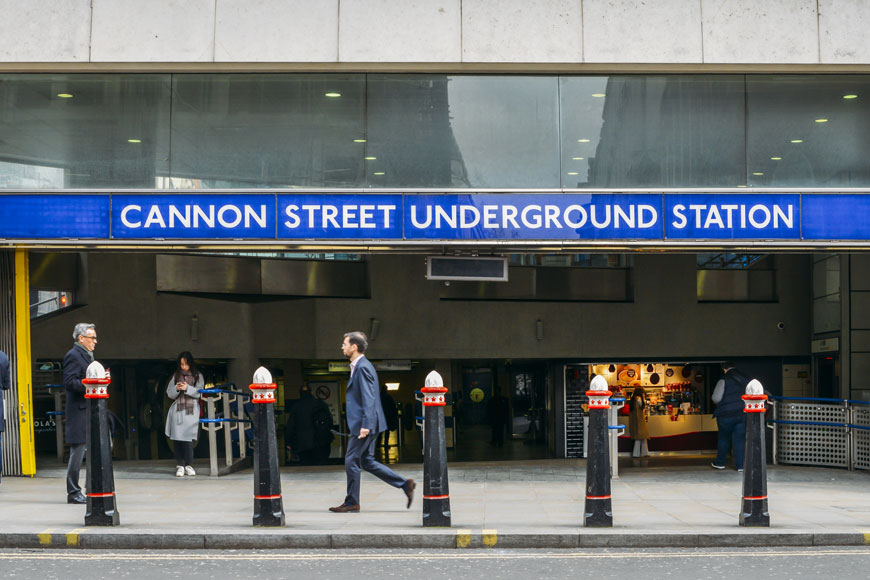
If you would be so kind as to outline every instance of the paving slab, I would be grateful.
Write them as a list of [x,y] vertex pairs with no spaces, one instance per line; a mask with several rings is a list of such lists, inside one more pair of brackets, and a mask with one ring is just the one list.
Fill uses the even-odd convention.
[[656,466],[655,457],[643,468],[621,463],[619,478],[612,481],[614,524],[612,528],[584,528],[585,461],[577,460],[466,463],[450,468],[451,528],[422,527],[422,465],[398,464],[393,469],[418,481],[418,494],[411,509],[406,509],[404,494],[365,473],[362,484],[361,513],[333,514],[326,509],[341,502],[345,492],[344,466],[290,467],[281,470],[286,527],[278,528],[253,528],[253,473],[249,470],[217,478],[208,477],[206,464],[197,464],[197,477],[176,478],[171,462],[117,462],[114,467],[120,527],[84,527],[85,506],[65,504],[64,466],[47,464],[33,478],[5,477],[0,488],[0,548],[56,547],[121,549],[232,548],[534,548],[748,546],[870,545],[870,473],[808,467],[768,466],[770,528],[742,528],[737,524],[742,491],[742,474],[712,470],[706,463]]

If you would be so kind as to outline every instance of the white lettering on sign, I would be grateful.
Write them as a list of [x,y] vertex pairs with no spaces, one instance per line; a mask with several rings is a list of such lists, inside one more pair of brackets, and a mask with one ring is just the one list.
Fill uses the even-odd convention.
[[474,206],[465,204],[445,207],[440,205],[410,206],[410,220],[413,227],[420,230],[434,228],[467,229],[477,227],[484,229],[561,229],[565,228],[578,229],[590,224],[596,229],[613,228],[644,229],[654,227],[659,218],[657,209],[653,205],[642,204],[591,206],[587,208],[576,204],[563,207],[556,205],[540,205],[532,204],[520,207],[511,204]]
[[690,224],[697,230],[749,229],[793,229],[795,225],[795,207],[792,203],[784,206],[777,204],[772,205],[757,204],[753,205],[741,204],[675,204],[672,209],[672,226],[677,229],[686,229]]
[[363,229],[388,228],[392,227],[397,206],[393,205],[364,205],[344,204],[340,206],[307,204],[303,205],[290,204],[285,207],[283,225],[290,229],[296,229],[304,224],[309,229],[319,228],[324,229]]
[[[120,213],[121,222],[126,228],[135,229],[139,228],[148,229],[201,228],[215,228],[216,223],[225,228],[231,229],[243,224],[245,228],[251,228],[253,223],[260,228],[268,228],[268,207],[264,205],[259,206],[226,204],[221,206],[177,205],[143,207],[139,205],[132,204],[124,207]],[[143,224],[143,213],[145,218]]]

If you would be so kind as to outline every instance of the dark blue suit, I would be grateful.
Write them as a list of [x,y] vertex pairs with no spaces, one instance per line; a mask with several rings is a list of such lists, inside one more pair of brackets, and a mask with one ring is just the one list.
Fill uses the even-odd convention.
[[[364,469],[392,486],[400,488],[404,487],[408,480],[397,474],[387,467],[374,459],[374,450],[379,434],[387,429],[386,422],[380,400],[378,377],[373,365],[365,356],[361,356],[357,361],[346,390],[346,412],[350,435],[345,460],[347,479],[347,494],[344,505],[359,505],[361,469]],[[363,439],[357,438],[362,428],[369,429],[370,433]]]

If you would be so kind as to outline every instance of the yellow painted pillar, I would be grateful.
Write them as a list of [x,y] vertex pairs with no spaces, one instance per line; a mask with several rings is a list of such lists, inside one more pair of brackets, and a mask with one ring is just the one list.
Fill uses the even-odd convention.
[[16,369],[19,411],[21,474],[27,476],[34,476],[36,472],[35,449],[35,439],[33,419],[33,393],[31,352],[29,286],[29,258],[27,250],[16,249],[14,263],[16,347]]

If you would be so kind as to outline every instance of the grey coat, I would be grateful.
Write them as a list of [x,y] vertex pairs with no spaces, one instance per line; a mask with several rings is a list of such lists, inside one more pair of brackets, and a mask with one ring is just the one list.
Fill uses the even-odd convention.
[[199,390],[204,387],[204,378],[200,372],[197,376],[195,385],[189,385],[185,393],[193,399],[193,413],[188,415],[183,406],[179,406],[179,397],[181,393],[176,388],[175,375],[171,377],[167,385],[167,395],[173,402],[167,415],[165,430],[165,435],[175,441],[194,441],[198,439],[200,412],[200,406],[199,402],[200,396]]

